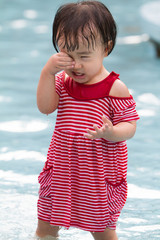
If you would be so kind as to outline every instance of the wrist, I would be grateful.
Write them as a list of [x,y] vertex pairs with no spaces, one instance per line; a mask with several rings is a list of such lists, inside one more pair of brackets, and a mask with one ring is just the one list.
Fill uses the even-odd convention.
[[116,125],[113,126],[111,132],[110,130],[110,134],[108,136],[106,135],[105,139],[109,140],[110,141],[116,142],[125,141],[133,137],[135,133],[136,129],[136,122],[134,121],[130,121],[132,122],[121,122]]
[[48,61],[45,65],[43,69],[45,70],[43,71],[47,73],[46,74],[54,76],[59,72],[59,69],[55,66],[54,62],[55,64],[54,55],[50,57]]
[[41,72],[40,78],[40,82],[44,83],[53,84],[52,86],[55,85],[55,75],[50,73],[50,71],[48,71],[48,70],[44,65],[44,67]]
[[58,72],[56,68],[55,70],[52,66],[52,71],[51,68],[46,64],[43,69],[42,72],[44,75],[49,76],[53,78],[57,73]]
[[109,132],[108,130],[106,134],[105,133],[103,138],[109,141],[116,142],[120,141],[119,140],[117,136],[116,129],[115,125],[114,127],[113,125],[112,128]]

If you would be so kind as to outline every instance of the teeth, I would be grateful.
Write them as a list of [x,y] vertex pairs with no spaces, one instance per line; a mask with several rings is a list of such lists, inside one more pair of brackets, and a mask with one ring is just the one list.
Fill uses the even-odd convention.
[[75,73],[75,75],[76,75],[80,76],[84,74],[79,73]]

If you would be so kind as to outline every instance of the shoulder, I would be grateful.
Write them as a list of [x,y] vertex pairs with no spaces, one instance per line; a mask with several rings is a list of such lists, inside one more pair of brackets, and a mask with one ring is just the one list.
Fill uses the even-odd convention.
[[130,93],[127,87],[121,80],[117,79],[118,80],[115,80],[113,84],[109,94],[110,96],[119,97],[130,97]]

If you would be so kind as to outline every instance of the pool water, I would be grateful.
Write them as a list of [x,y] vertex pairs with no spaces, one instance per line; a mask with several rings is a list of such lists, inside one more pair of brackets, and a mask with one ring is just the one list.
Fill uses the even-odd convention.
[[[31,0],[24,1],[16,0],[9,1],[3,0],[0,3],[0,106],[0,222],[1,229],[0,234],[0,240],[32,240],[37,222],[36,207],[38,187],[37,177],[43,166],[55,123],[56,113],[46,116],[39,112],[36,105],[36,89],[41,70],[47,60],[54,52],[51,41],[51,30],[54,14],[59,4],[68,2],[60,0],[54,1],[49,0],[45,1]],[[154,47],[147,41],[140,41],[136,43],[132,37],[130,42],[125,41],[126,36],[141,36],[145,33],[142,27],[139,9],[148,0],[137,0],[128,2],[127,0],[106,0],[105,2],[113,14],[119,27],[118,41],[113,53],[105,59],[104,64],[108,70],[120,73],[120,77],[130,89],[137,103],[137,109],[142,119],[138,122],[137,132],[134,138],[128,141],[129,158],[128,167],[128,178],[129,188],[128,199],[118,222],[117,229],[119,240],[149,240],[160,239],[160,210],[159,206],[160,200],[160,127],[160,61],[156,56]],[[60,233],[60,240],[72,240],[92,239],[91,235],[87,232],[72,228],[68,231],[63,229]]]

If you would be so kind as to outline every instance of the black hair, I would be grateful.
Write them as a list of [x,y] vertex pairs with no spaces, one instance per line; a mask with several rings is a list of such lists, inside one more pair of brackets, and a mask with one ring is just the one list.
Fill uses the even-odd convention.
[[70,3],[62,5],[57,11],[54,19],[53,26],[53,32],[52,39],[55,50],[58,52],[58,42],[62,36],[64,41],[63,48],[67,48],[68,51],[73,51],[79,48],[79,36],[81,36],[82,40],[87,43],[89,49],[91,44],[93,48],[96,43],[96,39],[97,33],[100,34],[102,43],[108,48],[108,54],[110,54],[113,49],[115,45],[117,32],[116,24],[110,12],[106,6],[102,3],[98,1],[81,1],[76,3]]

